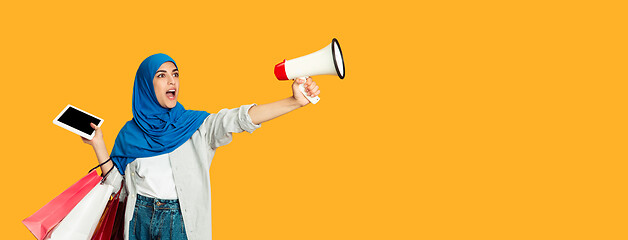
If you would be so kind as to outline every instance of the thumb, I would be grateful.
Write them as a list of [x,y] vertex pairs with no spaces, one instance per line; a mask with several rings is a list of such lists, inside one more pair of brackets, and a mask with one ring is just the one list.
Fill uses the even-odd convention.
[[97,130],[95,129],[98,129],[98,125],[97,127],[94,123],[90,123],[90,125],[93,129]]

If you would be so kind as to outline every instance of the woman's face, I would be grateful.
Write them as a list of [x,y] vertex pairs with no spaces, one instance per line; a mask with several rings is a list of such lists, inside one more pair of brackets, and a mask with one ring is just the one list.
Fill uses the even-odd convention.
[[173,62],[164,62],[157,71],[154,77],[153,81],[155,94],[158,101],[161,106],[165,108],[172,108],[176,106],[177,102],[178,95],[179,89],[179,74],[178,70]]

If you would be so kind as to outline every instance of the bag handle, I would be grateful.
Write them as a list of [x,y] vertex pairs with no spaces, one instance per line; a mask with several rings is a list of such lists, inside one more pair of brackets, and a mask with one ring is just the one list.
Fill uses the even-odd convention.
[[114,194],[114,198],[119,198],[121,192],[123,187],[124,187],[124,180],[122,180],[120,189],[119,189],[115,195]]
[[[101,163],[95,167],[88,171],[88,173],[93,171],[99,167],[100,167],[108,162],[112,160],[111,157],[109,159],[102,163]],[[108,172],[103,175],[102,176],[103,180],[101,181],[105,182],[104,181],[108,175],[113,169],[113,166]]]

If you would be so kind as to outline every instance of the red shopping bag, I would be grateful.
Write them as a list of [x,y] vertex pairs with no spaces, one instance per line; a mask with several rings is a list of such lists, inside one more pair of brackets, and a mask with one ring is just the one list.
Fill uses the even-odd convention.
[[[120,219],[118,214],[120,214],[118,210],[120,203],[120,194],[124,186],[123,182],[118,192],[109,201],[104,212],[96,229],[92,236],[92,240],[110,240],[112,237],[112,233],[114,229],[114,224]],[[121,221],[124,221],[123,217]]]
[[89,173],[45,205],[31,216],[26,218],[22,222],[37,239],[41,240],[77,205],[102,179],[102,177],[98,175],[96,171],[90,171]]
[[117,213],[115,219],[112,231],[112,235],[110,240],[123,240],[124,238],[124,229],[125,215],[126,201],[121,201],[119,204]]

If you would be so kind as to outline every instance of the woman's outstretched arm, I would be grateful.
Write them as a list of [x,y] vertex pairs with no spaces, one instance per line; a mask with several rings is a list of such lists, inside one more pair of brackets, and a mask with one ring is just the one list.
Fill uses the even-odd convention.
[[308,95],[313,97],[318,95],[320,92],[319,88],[313,80],[308,76],[307,80],[297,79],[292,85],[293,96],[274,102],[255,106],[250,108],[248,113],[251,119],[254,124],[259,124],[270,120],[309,104],[309,100],[302,94],[298,88],[298,85],[305,82],[305,88]]

